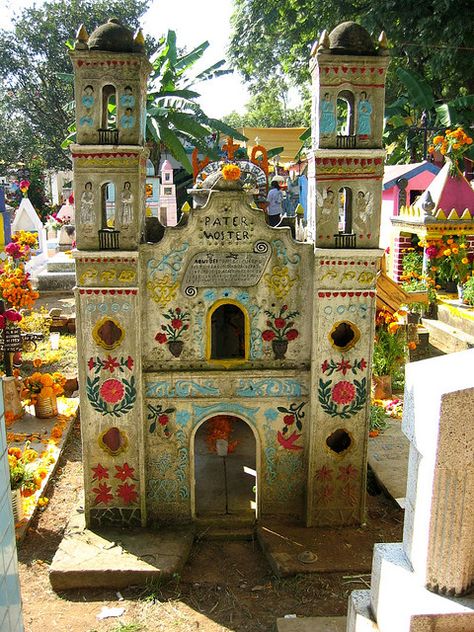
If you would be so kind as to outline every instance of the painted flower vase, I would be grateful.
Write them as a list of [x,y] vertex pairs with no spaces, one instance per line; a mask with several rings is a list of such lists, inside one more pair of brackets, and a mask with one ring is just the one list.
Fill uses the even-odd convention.
[[52,395],[47,397],[38,397],[37,401],[34,406],[35,410],[35,416],[38,418],[52,418],[58,415],[57,402],[56,395]]
[[168,341],[168,347],[170,352],[173,356],[177,358],[181,355],[183,349],[184,343],[182,340],[172,340]]
[[22,521],[24,517],[23,503],[20,488],[15,490],[11,490],[11,497],[14,522],[16,524]]
[[7,417],[14,421],[21,419],[24,414],[24,410],[22,406],[20,395],[21,389],[18,384],[16,378],[12,376],[7,376],[2,378],[3,384],[4,406],[5,412]]
[[374,376],[372,377],[374,386],[374,394],[373,392],[374,399],[382,399],[380,400],[389,399],[392,397],[392,375]]
[[272,340],[272,347],[274,354],[274,359],[279,360],[284,359],[288,346],[288,340]]

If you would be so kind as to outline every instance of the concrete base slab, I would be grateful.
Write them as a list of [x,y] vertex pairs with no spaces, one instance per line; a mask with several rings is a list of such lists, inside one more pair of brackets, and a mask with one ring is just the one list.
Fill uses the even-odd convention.
[[466,350],[474,347],[474,337],[464,331],[439,320],[435,320],[423,318],[423,325],[429,332],[429,343],[445,353],[454,353]]
[[370,590],[358,590],[352,592],[349,597],[347,624],[347,632],[379,632],[379,628],[374,620],[370,604]]
[[401,431],[401,420],[388,420],[389,426],[386,431],[374,438],[369,438],[368,445],[368,463],[372,470],[379,485],[403,508],[406,491],[409,448],[410,442]]
[[345,527],[335,528],[329,527],[307,528],[301,525],[289,524],[273,520],[264,520],[262,524],[258,525],[256,531],[257,538],[264,554],[274,573],[279,577],[283,577],[306,573],[345,572],[352,573],[370,573],[373,542],[366,537],[365,529],[358,527]]
[[55,555],[50,568],[50,582],[55,591],[72,589],[97,587],[106,588],[122,588],[127,586],[144,584],[151,579],[166,579],[180,573],[190,553],[194,537],[194,527],[190,526],[154,531],[144,529],[93,531],[85,528],[84,514],[77,510],[69,522],[63,539]]
[[458,598],[442,596],[431,592],[422,586],[414,573],[411,565],[404,552],[402,543],[375,544],[371,588],[371,606],[381,632],[427,632],[431,630],[438,632],[474,632],[474,594]]
[[306,618],[281,618],[277,619],[277,632],[346,632],[346,617],[308,617]]

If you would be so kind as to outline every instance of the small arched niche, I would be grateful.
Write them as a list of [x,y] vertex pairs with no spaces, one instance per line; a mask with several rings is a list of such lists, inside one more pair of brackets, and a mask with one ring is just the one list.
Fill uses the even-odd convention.
[[117,126],[116,121],[116,104],[117,106],[116,90],[115,86],[108,84],[102,87],[102,103],[101,124],[101,128],[104,130],[116,129]]
[[347,234],[352,232],[352,189],[348,187],[343,187],[339,189],[338,202],[338,215],[339,219],[338,224],[338,232],[341,233]]
[[354,94],[348,90],[342,90],[337,97],[337,148],[355,148],[356,137],[354,133],[355,127],[354,118]]
[[116,224],[116,188],[114,182],[106,182],[101,187],[101,226],[103,229],[108,228],[114,228]]
[[242,361],[248,359],[249,341],[249,331],[248,316],[244,308],[234,301],[220,301],[211,308],[208,318],[208,356],[210,360],[225,361]]

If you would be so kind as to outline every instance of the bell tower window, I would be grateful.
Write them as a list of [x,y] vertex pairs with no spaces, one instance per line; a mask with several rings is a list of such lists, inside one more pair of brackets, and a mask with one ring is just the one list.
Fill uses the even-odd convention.
[[348,187],[344,187],[339,190],[338,196],[339,204],[339,216],[338,229],[339,233],[347,234],[352,232],[352,190]]
[[354,96],[352,92],[348,90],[343,90],[338,94],[337,101],[337,148],[351,148],[355,147],[356,139],[354,132]]
[[116,207],[116,188],[114,183],[110,182],[102,185],[101,190],[101,224],[102,228],[114,228],[116,223],[116,215],[115,211]]

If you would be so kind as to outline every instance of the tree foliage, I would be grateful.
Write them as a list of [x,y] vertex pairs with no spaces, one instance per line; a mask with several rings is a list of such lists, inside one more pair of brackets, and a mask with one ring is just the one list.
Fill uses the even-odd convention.
[[400,87],[394,75],[397,66],[406,66],[425,77],[433,89],[436,98],[451,99],[461,95],[474,92],[474,75],[472,71],[472,5],[470,0],[378,0],[284,0],[268,0],[264,4],[258,0],[234,0],[233,33],[229,49],[230,59],[247,80],[256,84],[266,82],[269,76],[287,73],[298,86],[308,81],[308,63],[311,46],[323,29],[332,30],[338,23],[348,20],[359,22],[376,37],[384,29],[392,46],[393,61],[389,76],[389,98],[395,98]]
[[246,110],[244,114],[233,112],[224,118],[226,122],[234,127],[298,127],[308,125],[308,117],[303,106],[292,108],[288,107],[288,87],[282,79],[276,77],[271,79],[260,88],[253,88],[250,100],[246,105]]
[[149,0],[75,0],[65,3],[60,0],[49,0],[43,4],[25,9],[13,19],[14,31],[0,31],[0,122],[0,149],[4,161],[13,161],[21,158],[26,162],[36,155],[41,156],[48,167],[57,168],[69,167],[68,151],[61,148],[61,144],[66,135],[71,116],[67,106],[73,100],[72,86],[62,80],[62,73],[70,73],[70,63],[65,42],[73,38],[79,25],[84,23],[89,33],[113,15],[132,28],[137,27],[141,16],[147,8]]

